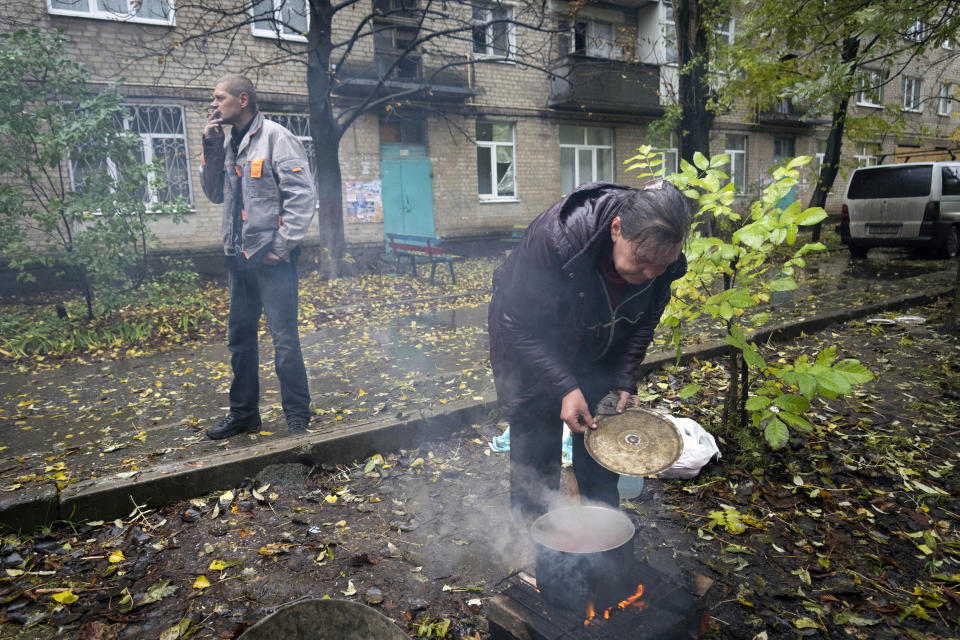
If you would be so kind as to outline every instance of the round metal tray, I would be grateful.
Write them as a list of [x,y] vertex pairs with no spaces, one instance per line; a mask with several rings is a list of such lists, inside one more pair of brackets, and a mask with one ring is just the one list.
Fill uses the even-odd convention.
[[682,454],[683,442],[679,431],[669,419],[658,413],[646,409],[628,408],[621,414],[601,416],[596,418],[597,430],[588,429],[585,438],[585,445],[588,452],[600,465],[619,474],[633,476],[651,476],[670,468]]

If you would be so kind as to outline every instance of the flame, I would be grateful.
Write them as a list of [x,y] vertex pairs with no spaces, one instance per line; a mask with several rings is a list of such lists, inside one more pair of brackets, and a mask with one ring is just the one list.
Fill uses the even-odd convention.
[[[632,595],[623,600],[613,607],[610,607],[603,611],[602,618],[608,621],[614,608],[622,610],[632,607],[642,610],[647,606],[647,601],[639,601],[644,592],[644,588],[641,583]],[[587,603],[584,622],[584,626],[588,626],[596,618],[596,614],[593,601]]]
[[592,601],[587,603],[586,614],[585,612],[586,617],[584,621],[584,626],[589,625],[594,618],[596,614],[595,615],[594,605]]

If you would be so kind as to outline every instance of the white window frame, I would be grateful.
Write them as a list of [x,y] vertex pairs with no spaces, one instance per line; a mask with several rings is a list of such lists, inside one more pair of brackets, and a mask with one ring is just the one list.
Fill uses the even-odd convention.
[[[491,177],[491,185],[493,192],[489,194],[479,193],[479,182],[478,186],[478,195],[480,200],[485,202],[512,201],[518,200],[516,149],[516,123],[491,120],[479,119],[476,124],[506,125],[510,127],[511,137],[511,142],[495,141],[487,141],[475,140],[478,148],[486,149],[490,155]],[[512,178],[513,186],[513,194],[499,195],[499,185],[497,179],[497,150],[501,147],[508,147],[511,153],[513,172]]]
[[715,31],[717,36],[726,44],[734,44],[735,19],[731,17],[728,21],[719,23]]
[[679,157],[678,138],[676,132],[670,132],[669,146],[664,148],[658,149],[661,153],[662,161],[660,168],[664,171],[664,177],[679,171]]
[[[252,0],[250,9],[251,21],[251,32],[253,36],[262,38],[277,39],[307,43],[307,36],[299,34],[283,32],[285,25],[282,18],[282,11],[287,3],[297,2],[298,0],[262,0],[266,2],[273,2],[273,16],[269,27],[261,27],[256,23],[257,11],[257,0]],[[310,9],[308,0],[299,0],[303,1],[308,30],[310,22]]]
[[[192,171],[190,165],[189,149],[186,131],[186,116],[182,105],[170,104],[149,104],[125,103],[121,105],[125,110],[131,108],[171,108],[180,110],[181,133],[177,134],[173,133],[144,133],[136,132],[140,139],[143,152],[142,163],[149,164],[154,160],[154,140],[160,138],[173,138],[182,140],[184,153],[186,196],[187,203],[193,206],[193,194],[191,181]],[[154,171],[149,171],[147,178],[147,183],[141,186],[149,195],[144,204],[151,205],[159,202],[158,196],[150,186],[155,177]],[[70,185],[72,189],[77,190],[77,181],[74,164],[71,160],[69,164]],[[116,179],[117,173],[116,166],[111,159],[106,158],[107,172]],[[122,121],[124,130],[131,131],[130,115],[124,113]]]
[[[475,51],[476,41],[471,42],[471,50],[476,59],[493,59],[511,62],[515,59],[516,46],[515,39],[516,27],[512,21],[515,20],[515,7],[511,4],[501,3],[499,4],[489,4],[475,5],[472,9],[473,14],[471,18],[475,29],[483,28],[485,36],[485,52]],[[507,51],[505,55],[494,51],[494,25],[490,23],[495,20],[508,20],[512,22],[505,23],[507,42]],[[507,13],[506,17],[495,17],[494,12],[501,9]],[[483,19],[478,19],[476,15],[477,11],[482,11],[484,15]]]
[[[594,127],[579,125],[563,125],[582,129],[583,135],[582,144],[559,143],[562,158],[562,149],[572,149],[574,154],[574,184],[571,192],[584,183],[602,180],[612,182],[614,177],[613,156],[614,149],[613,144],[613,129],[605,127]],[[588,144],[588,134],[590,129],[603,129],[609,132],[610,144],[606,145]],[[580,174],[580,168],[579,155],[581,151],[589,151],[591,155],[591,178],[584,180]],[[610,177],[605,177],[598,176],[598,153],[608,152],[608,166],[610,170]],[[558,138],[559,136],[559,125],[558,127]]]
[[678,45],[676,41],[676,31],[674,7],[671,0],[662,0],[660,4],[660,18],[661,34],[664,50],[664,65],[671,66],[677,66],[679,59]]
[[[858,89],[856,102],[857,106],[879,107],[883,106],[884,79],[881,71],[868,69],[864,69],[859,72],[858,80]],[[874,102],[872,98],[866,94],[865,86],[869,86],[871,92],[876,92],[878,101]]]
[[168,6],[168,18],[162,19],[140,17],[136,15],[137,8],[141,6],[143,0],[127,0],[128,10],[125,14],[98,8],[98,0],[70,0],[72,4],[86,9],[54,7],[54,0],[47,0],[47,8],[48,14],[110,21],[160,25],[165,26],[175,26],[175,11],[174,0],[166,0],[165,2]]
[[858,143],[853,157],[857,164],[857,168],[861,168],[879,165],[878,155],[879,151],[879,145],[875,143]]
[[[725,148],[724,153],[728,154],[730,158],[730,181],[734,186],[736,194],[741,195],[746,193],[748,181],[747,168],[747,164],[748,136],[744,134],[726,134],[725,139]],[[736,184],[736,178],[737,170],[741,165],[743,169],[741,186]],[[742,141],[742,149],[739,149],[730,144],[732,138]]]
[[937,114],[940,116],[950,116],[952,113],[952,103],[954,91],[953,83],[945,82],[940,85]]
[[[560,37],[567,39],[567,55],[582,55],[601,59],[618,60],[625,58],[623,50],[617,43],[617,33],[621,25],[615,22],[585,18],[561,18],[560,23],[568,23],[569,27]],[[582,26],[584,34],[584,45],[582,49],[578,49],[576,45],[577,26]],[[609,35],[605,36],[599,32],[604,28],[609,28]]]
[[907,29],[904,35],[906,39],[915,42],[922,42],[926,34],[927,27],[923,20],[917,18]]
[[902,92],[902,107],[904,111],[915,112],[922,112],[923,108],[923,81],[922,77],[916,76],[903,76],[901,84]]

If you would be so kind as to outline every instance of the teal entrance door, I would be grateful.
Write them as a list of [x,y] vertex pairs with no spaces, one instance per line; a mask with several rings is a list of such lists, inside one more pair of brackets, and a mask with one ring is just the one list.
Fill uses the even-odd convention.
[[381,171],[384,229],[384,233],[393,233],[434,236],[434,220],[431,165],[424,146],[395,143],[383,143],[381,147]]

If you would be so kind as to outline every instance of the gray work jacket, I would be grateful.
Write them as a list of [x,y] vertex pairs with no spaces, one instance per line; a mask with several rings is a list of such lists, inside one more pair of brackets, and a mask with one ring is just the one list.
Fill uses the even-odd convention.
[[288,261],[290,252],[299,246],[306,234],[316,205],[316,194],[304,147],[296,137],[284,127],[267,119],[259,111],[255,116],[234,157],[229,137],[208,139],[204,136],[201,175],[202,188],[211,202],[224,204],[222,231],[225,254],[236,255],[233,244],[233,222],[234,201],[238,180],[242,190],[243,206],[242,251],[248,258],[272,243],[272,251],[283,260]]

